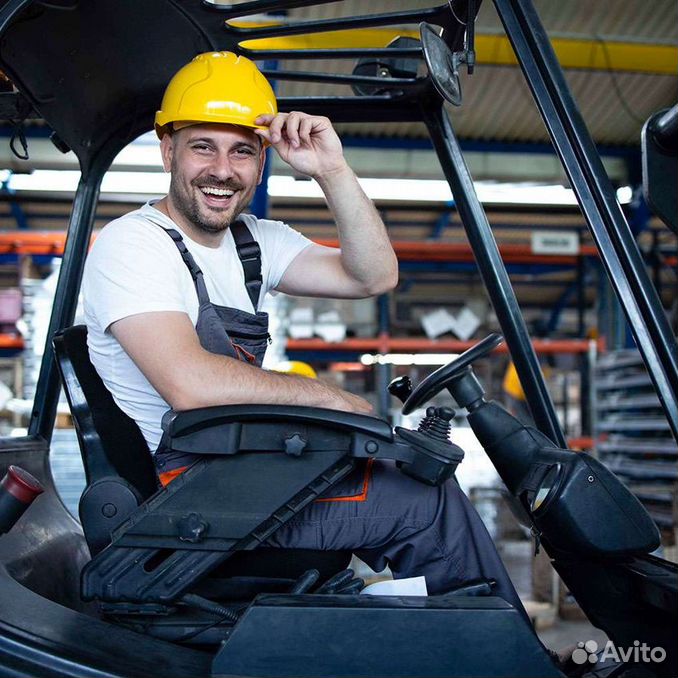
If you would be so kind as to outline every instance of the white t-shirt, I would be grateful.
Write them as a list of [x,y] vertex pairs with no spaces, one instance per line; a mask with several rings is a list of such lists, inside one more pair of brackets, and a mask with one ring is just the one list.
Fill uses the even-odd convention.
[[[98,236],[86,261],[83,280],[84,315],[87,327],[90,359],[118,406],[138,424],[152,452],[156,451],[161,435],[161,417],[170,407],[136,366],[108,329],[113,322],[132,315],[161,311],[185,311],[195,326],[199,306],[194,282],[173,241],[161,228],[173,228],[180,232],[188,249],[203,272],[210,300],[215,304],[254,312],[244,284],[244,275],[231,232],[227,231],[219,248],[210,248],[194,242],[168,217],[148,203],[141,208],[109,223]],[[262,256],[262,295],[277,287],[290,262],[312,242],[282,222],[249,218],[247,224],[253,237],[260,245]]]

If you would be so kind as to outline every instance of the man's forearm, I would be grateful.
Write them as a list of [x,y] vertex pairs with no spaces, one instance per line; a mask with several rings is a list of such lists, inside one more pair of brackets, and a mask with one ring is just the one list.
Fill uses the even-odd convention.
[[391,289],[397,284],[398,274],[397,260],[383,222],[371,200],[367,197],[350,167],[346,165],[343,169],[316,178],[323,191],[337,226],[342,255],[342,265],[347,274],[363,286],[366,295],[380,294]]
[[180,384],[176,384],[165,397],[175,410],[182,410],[228,404],[281,404],[323,407],[337,409],[352,409],[345,401],[353,396],[320,381],[303,377],[270,372],[235,359],[202,351],[194,357]]

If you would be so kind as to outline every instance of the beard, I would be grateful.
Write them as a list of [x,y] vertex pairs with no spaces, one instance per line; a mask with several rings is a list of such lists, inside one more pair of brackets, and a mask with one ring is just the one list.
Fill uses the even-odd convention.
[[[230,181],[222,182],[213,177],[208,176],[196,178],[189,184],[193,190],[187,189],[179,174],[173,169],[171,176],[169,194],[173,204],[183,217],[197,229],[206,233],[215,234],[225,231],[241,212],[249,201],[249,193],[243,193],[243,186],[236,182]],[[222,208],[206,206],[200,202],[199,192],[201,187],[211,187],[220,189],[237,191],[232,198],[233,202]]]

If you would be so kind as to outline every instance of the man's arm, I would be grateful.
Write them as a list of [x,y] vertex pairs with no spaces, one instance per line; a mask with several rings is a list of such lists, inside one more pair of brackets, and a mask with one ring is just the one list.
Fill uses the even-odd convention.
[[175,411],[226,404],[279,404],[313,406],[369,414],[372,409],[368,402],[357,396],[316,380],[266,371],[238,360],[205,351],[200,344],[194,327],[187,314],[179,312],[153,312],[130,316],[112,323],[110,331],[160,395]]
[[268,130],[257,130],[258,134],[270,142],[283,160],[296,170],[314,178],[322,189],[337,226],[340,249],[311,245],[301,252],[288,267],[277,287],[279,291],[295,295],[346,298],[361,298],[380,294],[396,287],[398,276],[397,261],[383,223],[377,211],[362,189],[344,157],[340,141],[327,118],[294,113],[262,116],[256,122],[269,125]]

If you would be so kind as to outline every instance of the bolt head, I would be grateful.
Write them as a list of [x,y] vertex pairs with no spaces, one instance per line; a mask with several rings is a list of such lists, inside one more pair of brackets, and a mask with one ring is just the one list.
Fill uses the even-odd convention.
[[117,513],[117,507],[111,503],[107,503],[102,506],[101,510],[103,515],[108,518],[114,517]]
[[373,454],[377,452],[379,448],[378,444],[376,441],[370,440],[365,444],[365,451],[369,454]]

